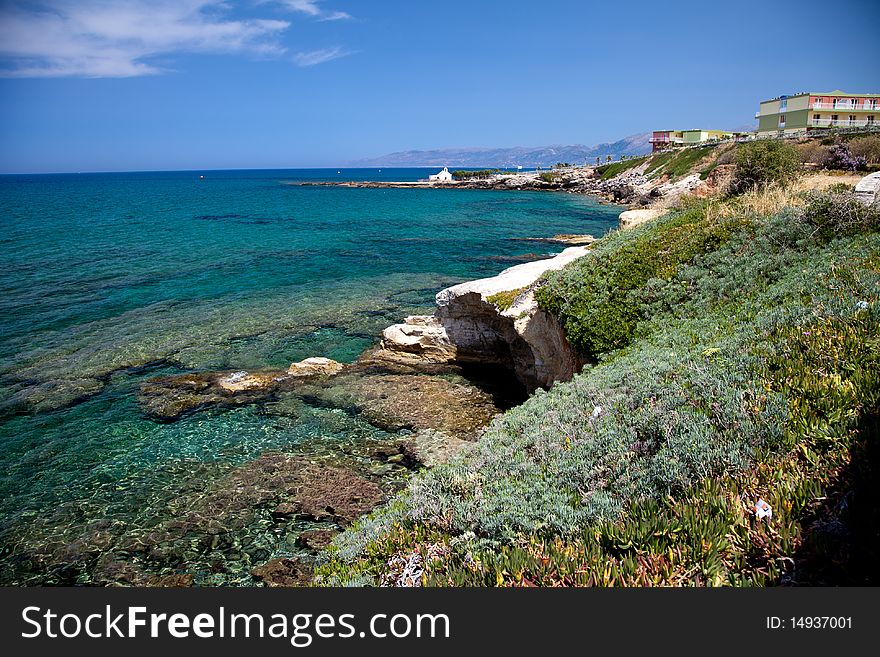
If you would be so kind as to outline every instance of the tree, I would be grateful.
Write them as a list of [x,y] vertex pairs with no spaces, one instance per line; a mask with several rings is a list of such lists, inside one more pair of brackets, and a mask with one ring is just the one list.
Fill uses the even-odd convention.
[[733,186],[733,191],[738,193],[752,189],[762,188],[772,184],[787,185],[796,177],[801,168],[801,160],[799,152],[792,146],[781,140],[761,140],[740,145],[736,153]]

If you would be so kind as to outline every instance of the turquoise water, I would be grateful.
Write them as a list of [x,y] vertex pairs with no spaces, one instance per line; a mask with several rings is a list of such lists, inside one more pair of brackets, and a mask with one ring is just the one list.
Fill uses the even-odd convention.
[[[146,419],[136,401],[137,388],[146,378],[192,371],[279,368],[311,355],[350,362],[375,342],[384,327],[414,313],[430,311],[436,291],[463,280],[492,275],[534,252],[545,256],[560,248],[516,239],[562,233],[605,233],[621,210],[581,196],[554,193],[460,190],[358,189],[291,185],[304,180],[361,179],[412,180],[427,176],[427,169],[203,172],[168,172],[0,177],[0,544],[1,583],[92,583],[102,541],[78,550],[86,536],[152,527],[172,499],[266,452],[310,443],[329,453],[338,445],[386,438],[388,433],[350,412],[293,398],[223,410],[205,410],[167,424]],[[283,535],[250,530],[251,552],[238,545],[234,558],[260,559],[285,552]],[[197,584],[248,584],[246,564],[238,568],[215,568],[196,577]]]

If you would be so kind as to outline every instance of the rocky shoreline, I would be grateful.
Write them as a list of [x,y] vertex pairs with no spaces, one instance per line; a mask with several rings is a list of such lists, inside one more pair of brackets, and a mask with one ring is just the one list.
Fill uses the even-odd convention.
[[415,367],[441,364],[466,363],[500,366],[510,371],[530,394],[538,388],[548,388],[558,381],[567,380],[583,367],[583,361],[569,344],[557,319],[538,308],[534,295],[535,284],[546,272],[560,269],[574,260],[590,253],[585,246],[572,246],[552,258],[514,266],[493,277],[467,282],[443,290],[436,295],[437,307],[433,315],[407,317],[404,322],[386,328],[379,347],[371,357],[382,362],[402,363]]
[[[203,583],[206,571],[219,574],[243,568],[253,581],[269,586],[308,585],[315,559],[338,532],[391,497],[417,469],[442,464],[475,442],[496,415],[525,398],[525,394],[572,377],[583,365],[555,318],[537,308],[533,291],[542,275],[589,254],[587,246],[570,246],[554,257],[511,267],[493,277],[462,283],[438,292],[434,315],[407,317],[404,323],[386,327],[380,343],[348,366],[323,357],[306,358],[282,370],[197,372],[150,378],[141,384],[137,397],[142,412],[156,422],[174,422],[193,413],[250,404],[297,406],[306,403],[353,414],[388,433],[388,439],[330,446],[314,441],[284,452],[270,451],[222,473],[195,472],[190,492],[167,502],[170,516],[157,519],[146,533],[117,523],[74,525],[55,543],[29,543],[30,536],[21,537],[33,560],[52,570],[69,568],[68,563],[91,563],[91,582],[106,585],[188,586]],[[249,547],[248,536],[268,526],[286,534],[291,548],[280,553]],[[467,367],[521,392],[506,395],[461,375]],[[584,236],[556,236],[553,240],[585,240]],[[55,517],[42,520],[55,525]]]
[[650,178],[646,173],[650,158],[640,164],[604,180],[595,167],[572,167],[541,172],[535,171],[511,173],[501,173],[485,178],[444,182],[432,181],[323,181],[286,183],[299,186],[321,186],[359,188],[381,188],[494,190],[507,191],[553,191],[596,196],[602,201],[626,206],[630,208],[667,207],[683,194],[707,195],[729,178],[731,165],[719,165],[705,179],[696,173],[671,181],[668,177]]
[[[208,463],[186,473],[186,487],[151,507],[138,525],[120,520],[89,520],[64,506],[32,523],[28,531],[16,537],[16,550],[34,564],[36,572],[52,574],[45,583],[166,586],[260,583],[271,587],[308,584],[314,563],[334,535],[393,496],[418,469],[440,465],[472,445],[496,416],[538,390],[572,378],[585,364],[568,342],[557,319],[537,307],[534,292],[543,275],[589,255],[593,235],[560,234],[549,237],[523,237],[516,240],[565,246],[557,256],[523,262],[491,277],[458,284],[437,293],[434,314],[411,316],[384,329],[380,342],[349,365],[313,356],[282,369],[249,371],[207,370],[157,376],[142,381],[136,395],[141,414],[158,423],[174,423],[193,414],[249,406],[266,409],[273,417],[295,418],[312,408],[328,409],[378,429],[380,438],[353,437],[343,442],[315,439],[277,451],[270,450],[230,468]],[[455,184],[456,189],[535,189],[591,194],[619,202],[612,189],[619,181],[600,181],[591,169],[567,170],[551,183],[529,174]],[[621,226],[636,222],[627,213],[647,214],[642,208],[622,213]],[[388,187],[394,183],[349,183],[358,187]]]

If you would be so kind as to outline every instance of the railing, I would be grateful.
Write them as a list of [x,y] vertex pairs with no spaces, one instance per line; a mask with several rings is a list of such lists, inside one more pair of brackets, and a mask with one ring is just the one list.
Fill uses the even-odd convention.
[[832,119],[811,119],[809,125],[812,127],[865,127],[876,124],[874,122],[866,120]]
[[653,138],[653,137],[649,139],[649,143],[684,143],[684,140],[681,138]]
[[840,104],[815,102],[810,107],[815,110],[829,110],[852,111],[867,111],[880,110],[880,104],[873,104],[869,102],[866,102],[862,104]]

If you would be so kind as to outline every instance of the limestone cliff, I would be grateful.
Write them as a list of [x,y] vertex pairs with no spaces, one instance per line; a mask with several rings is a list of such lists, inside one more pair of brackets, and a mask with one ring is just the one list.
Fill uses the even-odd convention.
[[580,246],[567,248],[555,257],[514,266],[493,277],[467,282],[442,290],[436,297],[437,308],[432,316],[408,316],[404,323],[391,326],[384,331],[380,348],[370,356],[382,360],[401,361],[411,365],[420,363],[431,364],[450,362],[500,365],[511,369],[530,393],[538,387],[548,388],[555,382],[569,379],[585,364],[568,342],[557,319],[536,307],[532,286],[547,271],[560,269],[570,262],[589,253],[587,248]]

